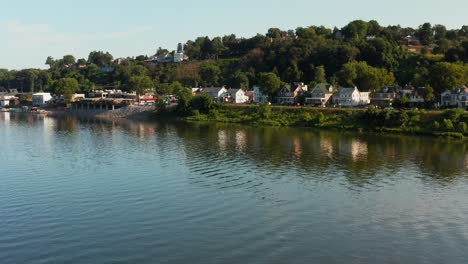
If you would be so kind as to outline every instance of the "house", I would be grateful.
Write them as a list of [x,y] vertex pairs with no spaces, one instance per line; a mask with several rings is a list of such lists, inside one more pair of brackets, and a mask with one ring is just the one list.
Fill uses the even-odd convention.
[[253,102],[256,104],[268,103],[269,102],[268,97],[266,94],[264,94],[260,88],[261,87],[255,86],[253,88],[254,97],[253,95]]
[[49,100],[50,101],[52,98],[52,97],[50,93],[36,93],[32,95],[32,105],[35,106],[45,106]]
[[176,52],[174,55],[173,62],[175,63],[179,63],[185,61],[189,60],[188,59],[188,56],[186,55],[182,52]]
[[171,53],[166,53],[149,57],[145,62],[150,63],[162,64],[165,63],[180,63],[189,59],[187,55],[186,55],[182,52],[174,52],[173,54]]
[[392,86],[386,86],[375,92],[371,100],[371,104],[378,107],[388,107],[393,105],[394,101],[398,98],[400,90],[398,87]]
[[242,89],[230,89],[224,94],[225,102],[237,104],[243,104],[248,102],[249,98],[246,94]]
[[83,99],[85,99],[85,94],[78,94],[76,93],[72,95],[72,102],[79,101]]
[[246,91],[245,94],[246,95],[248,99],[247,103],[252,103],[254,99],[255,94],[254,91]]
[[218,102],[222,102],[224,96],[227,91],[228,90],[224,87],[220,87],[216,88],[206,88],[202,89],[199,93],[206,94],[210,95],[213,99],[214,101]]
[[441,94],[441,106],[444,107],[456,107],[466,109],[468,106],[468,88],[465,86],[459,87],[461,88],[446,91]]
[[306,96],[305,103],[306,105],[321,106],[325,106],[329,101],[332,97],[334,91],[334,87],[332,85],[324,83],[322,83],[315,86],[310,93],[310,94],[307,98]]
[[13,100],[17,99],[14,95],[8,94],[3,94],[5,95],[0,95],[0,107],[5,107],[10,106],[10,101]]
[[402,88],[400,92],[400,99],[407,98],[408,102],[411,106],[415,106],[419,105],[424,104],[425,100],[424,98],[426,93],[426,91],[425,87],[420,87],[416,88],[410,85],[404,85],[406,86]]
[[336,95],[335,103],[339,105],[341,107],[349,107],[362,106],[370,104],[369,92],[360,92],[357,87],[353,87],[355,88],[341,88],[340,90]]
[[279,90],[278,95],[276,99],[277,103],[281,105],[293,105],[297,103],[300,96],[307,92],[307,86],[302,83],[294,83],[290,86],[285,86],[283,87]]

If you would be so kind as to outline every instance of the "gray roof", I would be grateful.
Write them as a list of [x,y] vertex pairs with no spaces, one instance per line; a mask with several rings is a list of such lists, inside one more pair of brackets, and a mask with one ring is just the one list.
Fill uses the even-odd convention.
[[400,88],[395,86],[384,86],[386,87],[383,87],[379,90],[375,93],[395,93],[399,92]]
[[319,85],[318,83],[312,91],[316,89],[320,89],[324,94],[331,93],[330,91],[330,87],[333,90],[334,89],[332,85],[327,83],[320,83]]
[[342,95],[352,95],[356,88],[341,88],[339,92],[340,97]]
[[200,91],[203,93],[216,94],[218,94],[220,90],[224,88],[225,87],[217,87],[215,88],[204,88]]

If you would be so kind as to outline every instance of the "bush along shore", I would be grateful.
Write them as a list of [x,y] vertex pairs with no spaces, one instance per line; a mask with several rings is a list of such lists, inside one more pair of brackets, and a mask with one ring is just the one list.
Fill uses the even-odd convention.
[[461,109],[450,109],[442,111],[408,110],[379,110],[371,107],[367,109],[316,108],[304,107],[291,107],[263,105],[229,105],[214,103],[207,96],[195,96],[187,103],[179,105],[176,111],[171,113],[163,110],[158,112],[159,118],[172,116],[187,121],[204,121],[243,124],[261,126],[276,126],[280,127],[291,126],[324,129],[364,131],[426,135],[460,138],[468,138],[468,112]]

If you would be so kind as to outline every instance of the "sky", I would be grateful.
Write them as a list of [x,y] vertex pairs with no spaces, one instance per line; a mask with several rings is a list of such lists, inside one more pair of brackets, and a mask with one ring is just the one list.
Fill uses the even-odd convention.
[[397,25],[416,27],[425,22],[444,25],[450,28],[460,28],[468,23],[468,0],[427,1],[415,0],[410,1],[404,0],[381,1],[377,0],[320,0],[181,0],[177,1],[143,0],[122,1],[118,0],[43,0],[39,1],[25,0],[0,0],[0,68],[14,69],[33,68],[46,68],[45,61],[48,56],[60,58],[67,54],[71,54],[78,58],[86,58],[91,50],[109,51],[115,58],[142,55],[153,55],[160,46],[171,50],[176,49],[177,44],[201,36],[221,36],[233,33],[240,37],[251,37],[258,33],[266,33],[269,28],[276,27],[286,30],[314,25],[331,27],[342,27],[354,19],[377,20],[382,26]]

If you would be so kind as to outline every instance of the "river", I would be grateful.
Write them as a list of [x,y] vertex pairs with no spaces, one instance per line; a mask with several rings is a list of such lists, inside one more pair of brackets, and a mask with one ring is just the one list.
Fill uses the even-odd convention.
[[0,263],[295,263],[468,263],[468,142],[436,138],[321,131],[294,128],[246,127],[237,125],[84,120],[70,117],[56,118],[0,112]]

